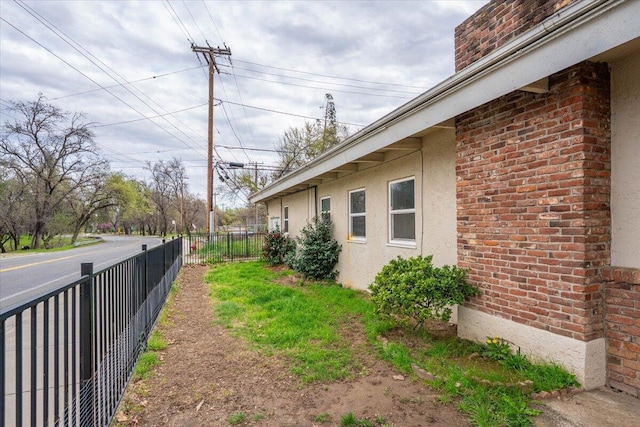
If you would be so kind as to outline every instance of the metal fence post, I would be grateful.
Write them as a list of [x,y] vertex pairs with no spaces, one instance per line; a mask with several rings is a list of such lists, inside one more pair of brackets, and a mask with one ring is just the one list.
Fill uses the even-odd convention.
[[167,256],[166,243],[166,239],[162,239],[162,243],[163,259],[163,277],[165,272],[166,274],[167,268],[167,259],[166,254]]
[[80,400],[81,404],[80,411],[80,419],[87,423],[87,420],[94,421],[94,404],[93,387],[91,384],[94,374],[95,368],[93,361],[94,345],[93,341],[94,335],[94,330],[93,313],[94,309],[93,294],[93,263],[81,263],[81,276],[87,276],[87,279],[80,285],[80,311],[79,315],[80,335],[79,355],[80,359]]
[[144,298],[142,300],[146,299],[149,290],[148,281],[148,273],[147,252],[147,246],[146,244],[142,244],[142,251],[144,254],[143,260],[143,264],[144,264],[142,269],[143,277],[142,282],[143,280],[143,288],[144,292],[143,294]]

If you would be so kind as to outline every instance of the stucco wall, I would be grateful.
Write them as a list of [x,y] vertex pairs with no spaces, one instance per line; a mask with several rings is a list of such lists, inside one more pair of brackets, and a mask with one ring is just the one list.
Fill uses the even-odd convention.
[[314,215],[314,209],[309,207],[313,203],[314,193],[313,189],[302,191],[281,198],[280,202],[281,206],[280,216],[281,218],[281,228],[284,229],[284,208],[288,206],[289,216],[289,235],[293,237],[299,235],[301,230]]
[[640,55],[636,54],[611,65],[612,92],[611,107],[612,144],[611,205],[612,229],[611,264],[619,267],[640,268],[640,83],[638,79],[640,75]]
[[[365,290],[383,266],[397,256],[407,257],[433,254],[435,265],[456,264],[455,179],[455,148],[453,131],[441,130],[424,138],[422,151],[410,152],[388,152],[386,162],[348,175],[334,181],[318,186],[317,198],[331,197],[331,218],[334,223],[334,236],[343,247],[337,268],[340,273],[338,279],[343,285]],[[413,247],[389,244],[388,185],[390,181],[415,176],[416,241]],[[366,188],[366,242],[348,241],[348,192],[360,188]]]

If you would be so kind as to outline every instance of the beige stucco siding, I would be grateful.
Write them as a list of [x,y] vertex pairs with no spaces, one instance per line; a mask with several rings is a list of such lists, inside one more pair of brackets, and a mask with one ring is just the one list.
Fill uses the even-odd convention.
[[[407,257],[433,254],[436,265],[456,264],[455,164],[455,150],[453,130],[441,130],[423,138],[422,150],[411,152],[387,152],[384,164],[369,167],[318,187],[318,200],[327,196],[331,198],[331,217],[334,223],[334,236],[343,247],[337,268],[340,273],[338,279],[343,285],[365,290],[383,266],[397,256]],[[416,240],[414,245],[400,245],[389,243],[389,182],[410,177],[415,177],[415,204]],[[366,192],[366,242],[349,240],[349,218],[348,203],[349,191],[364,188]]]
[[301,230],[314,215],[313,198],[314,200],[314,189],[308,189],[281,198],[281,207],[282,211],[281,218],[282,228],[284,228],[284,208],[288,206],[289,218],[289,236],[299,236]]
[[424,160],[424,183],[423,187],[424,209],[423,215],[424,221],[424,238],[422,244],[422,253],[426,255],[433,254],[433,260],[436,265],[455,265],[457,261],[457,250],[456,191],[455,155],[455,135],[453,130],[439,132],[424,140],[423,148],[425,153]]
[[622,60],[611,64],[612,93],[611,100],[612,122],[612,158],[611,207],[612,227],[611,264],[620,267],[640,268],[640,128],[640,74],[640,55],[636,53]]
[[[391,259],[399,255],[407,257],[417,254],[416,244],[412,247],[388,246],[388,192],[387,187],[389,181],[415,176],[416,210],[416,229],[420,230],[420,205],[421,195],[420,178],[421,168],[420,164],[421,156],[419,150],[386,162],[379,166],[370,167],[365,170],[353,173],[346,177],[331,182],[318,188],[320,197],[331,196],[331,217],[334,223],[334,235],[342,246],[342,251],[337,268],[340,273],[338,279],[344,286],[366,289],[382,266]],[[365,188],[366,222],[366,241],[362,242],[349,240],[349,191]],[[419,231],[416,237],[420,238]]]

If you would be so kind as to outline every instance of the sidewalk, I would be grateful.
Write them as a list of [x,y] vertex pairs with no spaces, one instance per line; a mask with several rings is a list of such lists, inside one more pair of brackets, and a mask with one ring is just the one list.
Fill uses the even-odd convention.
[[640,427],[640,400],[624,393],[614,391],[604,387],[600,389],[579,393],[569,398],[549,400],[546,404],[545,413],[534,418],[535,427]]

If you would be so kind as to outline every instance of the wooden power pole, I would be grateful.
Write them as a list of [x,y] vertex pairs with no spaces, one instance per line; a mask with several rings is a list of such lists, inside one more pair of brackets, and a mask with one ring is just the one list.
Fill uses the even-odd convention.
[[214,225],[213,188],[213,153],[214,149],[213,138],[214,94],[214,73],[219,71],[215,59],[216,55],[219,56],[221,55],[230,56],[232,51],[227,47],[223,48],[202,47],[191,44],[192,51],[203,56],[208,64],[209,82],[209,101],[208,124],[208,147],[207,170],[207,201],[208,223],[208,233],[210,237],[215,229]]

